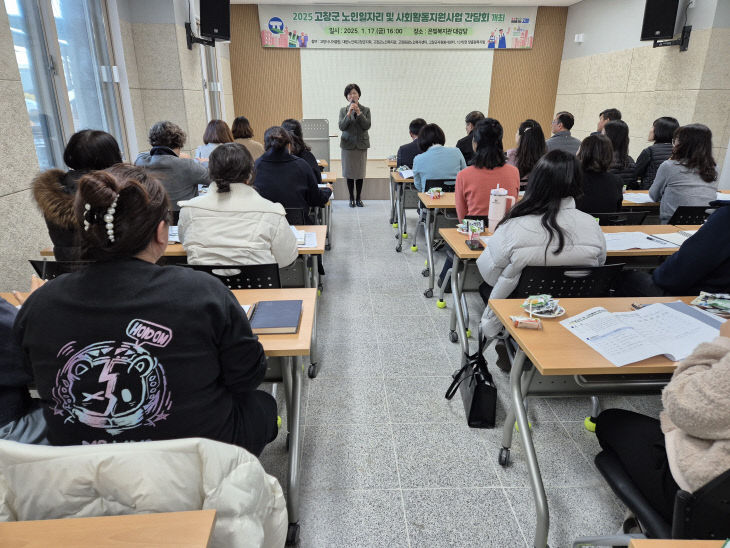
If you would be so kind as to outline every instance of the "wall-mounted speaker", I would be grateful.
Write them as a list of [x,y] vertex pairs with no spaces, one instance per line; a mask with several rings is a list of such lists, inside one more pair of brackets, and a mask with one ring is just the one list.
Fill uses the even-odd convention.
[[230,0],[200,0],[200,34],[205,37],[212,38],[224,41],[230,40]]
[[679,0],[646,0],[644,16],[641,33],[641,40],[654,40],[669,39],[673,38],[678,7]]

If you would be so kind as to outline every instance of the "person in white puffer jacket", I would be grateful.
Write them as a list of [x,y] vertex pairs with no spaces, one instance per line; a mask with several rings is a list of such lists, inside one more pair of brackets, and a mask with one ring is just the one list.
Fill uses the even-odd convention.
[[217,147],[210,155],[209,170],[213,181],[207,194],[190,200],[179,202],[181,209],[178,227],[180,240],[186,251],[188,263],[200,265],[247,265],[277,263],[281,268],[291,264],[298,256],[296,239],[287,221],[284,206],[261,197],[251,184],[254,162],[248,150],[240,143],[227,143]]
[[[530,175],[525,195],[508,213],[497,228],[477,262],[479,270],[485,282],[480,290],[481,296],[498,299],[508,298],[518,284],[523,269],[528,266],[599,266],[604,264],[606,256],[606,241],[601,229],[595,218],[576,209],[574,200],[582,194],[582,179],[579,164],[574,156],[559,150],[549,152],[539,160]],[[490,338],[496,337],[502,329],[502,324],[487,305],[481,320],[481,333]],[[503,371],[509,368],[500,359],[497,364]]]

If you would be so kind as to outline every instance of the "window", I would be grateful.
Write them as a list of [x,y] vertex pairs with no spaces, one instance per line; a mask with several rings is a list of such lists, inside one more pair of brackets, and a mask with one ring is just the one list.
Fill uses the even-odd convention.
[[41,168],[63,167],[62,154],[65,143],[74,132],[87,128],[104,130],[115,136],[124,155],[126,145],[120,111],[117,71],[109,43],[106,10],[106,2],[91,0],[5,0],[28,110],[33,128],[34,140]]

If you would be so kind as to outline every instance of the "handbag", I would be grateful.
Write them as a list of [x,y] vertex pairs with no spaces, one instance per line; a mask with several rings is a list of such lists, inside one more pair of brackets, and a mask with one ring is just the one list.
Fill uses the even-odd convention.
[[474,354],[467,356],[467,361],[462,368],[452,375],[453,380],[445,395],[447,400],[451,400],[459,388],[466,413],[468,426],[474,428],[491,428],[495,427],[496,414],[497,390],[492,377],[488,370],[486,361],[483,354],[486,339],[480,338],[478,351]]

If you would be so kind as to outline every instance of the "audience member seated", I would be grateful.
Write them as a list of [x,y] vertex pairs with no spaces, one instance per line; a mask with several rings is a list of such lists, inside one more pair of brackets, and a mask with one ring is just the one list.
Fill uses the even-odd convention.
[[620,292],[624,296],[698,295],[700,291],[726,293],[730,288],[730,215],[730,202],[716,202],[720,206],[707,220],[696,233],[684,242],[676,253],[671,255],[651,274],[644,271],[623,271]]
[[412,169],[414,158],[421,153],[418,140],[418,135],[421,129],[426,125],[426,121],[420,117],[411,121],[409,125],[409,134],[412,140],[411,142],[400,146],[397,152],[396,159],[397,166],[406,166]]
[[199,146],[195,151],[194,158],[201,163],[207,164],[209,156],[216,147],[224,143],[233,142],[234,138],[232,133],[227,123],[221,120],[211,120],[208,124],[204,133],[203,138],[204,145]]
[[636,161],[636,165],[633,178],[634,180],[629,187],[631,190],[647,190],[651,187],[659,167],[662,163],[670,158],[672,153],[672,140],[674,132],[679,128],[678,122],[675,118],[669,117],[661,117],[654,121],[648,136],[648,140],[654,142],[654,144],[644,149],[639,155]]
[[301,124],[297,119],[287,119],[283,121],[281,126],[288,132],[291,140],[290,150],[291,154],[304,160],[310,167],[313,171],[316,180],[321,184],[321,175],[322,171],[319,166],[317,160],[311,151],[311,147],[309,147],[303,139],[303,132]]
[[608,171],[613,158],[613,149],[610,141],[605,135],[593,134],[583,140],[577,155],[578,160],[582,168],[583,176],[583,196],[576,200],[576,208],[587,213],[615,212],[620,210],[623,198],[622,188],[624,183],[619,176]]
[[74,205],[78,222],[86,228],[80,233],[94,263],[85,269],[53,279],[35,291],[21,308],[13,328],[27,367],[32,370],[48,426],[48,439],[53,446],[201,437],[241,446],[257,456],[277,434],[277,405],[272,395],[256,389],[264,378],[267,363],[263,350],[235,296],[213,276],[190,269],[155,264],[165,251],[168,240],[169,201],[162,184],[139,168],[120,164],[107,172],[95,171],[80,179]]
[[[312,170],[306,161],[289,153],[291,142],[290,134],[281,127],[276,126],[268,129],[265,133],[265,144],[266,152],[255,163],[255,173],[254,186],[261,196],[273,202],[278,202],[286,208],[297,208],[307,210],[311,207],[321,207],[326,204],[332,193],[332,187],[320,188]],[[307,224],[312,224],[312,220],[307,216]]]
[[516,137],[516,147],[507,151],[507,163],[518,168],[520,176],[521,187],[525,185],[528,179],[530,173],[537,162],[547,151],[544,134],[540,125],[537,121],[529,119],[520,124]]
[[205,185],[209,183],[207,168],[190,158],[184,158],[179,155],[186,140],[186,133],[177,125],[168,121],[161,121],[152,126],[149,133],[149,141],[152,147],[150,151],[139,154],[134,164],[142,167],[161,182],[168,194],[172,211],[179,211],[178,201],[191,199],[198,194],[198,185]]
[[234,141],[243,145],[247,148],[254,161],[258,159],[263,154],[265,150],[263,145],[253,139],[254,133],[249,121],[246,117],[240,116],[235,118],[231,129]]
[[32,183],[33,196],[44,217],[53,246],[54,258],[59,261],[70,261],[82,259],[82,251],[79,245],[79,236],[80,226],[77,224],[73,209],[74,196],[78,180],[87,173],[93,170],[102,170],[122,161],[120,150],[117,142],[113,136],[106,132],[86,129],[76,133],[71,137],[64,151],[64,163],[70,168],[67,172],[57,169],[51,169],[37,175]]
[[602,449],[616,456],[635,486],[657,512],[670,524],[673,520],[675,495],[679,489],[694,492],[730,468],[730,408],[727,395],[730,384],[730,320],[722,325],[719,335],[714,341],[700,344],[689,357],[680,362],[662,393],[663,408],[659,420],[624,409],[607,409],[597,417],[595,432]]
[[24,366],[22,353],[12,333],[13,324],[17,314],[17,308],[0,297],[0,439],[35,444],[46,444],[46,422],[39,404],[31,398],[28,387],[33,380],[29,372]]
[[635,163],[632,157],[628,154],[629,142],[629,129],[627,124],[621,120],[615,120],[607,123],[604,127],[603,132],[610,139],[613,149],[613,158],[609,172],[618,175],[621,179],[624,187],[633,184],[634,180]]
[[[600,227],[593,217],[576,209],[574,200],[581,196],[581,171],[576,157],[563,151],[553,150],[542,157],[533,170],[523,199],[511,208],[490,239],[488,245],[477,260],[477,265],[485,282],[479,290],[486,303],[489,298],[508,298],[518,284],[523,269],[528,266],[557,266],[564,265],[587,266],[599,266],[604,264],[606,256],[606,242]],[[490,308],[486,306],[481,321],[480,330],[486,337],[494,338],[503,330],[501,323]],[[496,349],[498,356],[497,365],[503,370],[510,370],[504,343],[498,338]]]
[[660,221],[666,225],[678,206],[704,206],[716,199],[717,179],[716,163],[712,155],[712,134],[707,126],[700,124],[691,124],[678,128],[674,133],[672,157],[660,165],[653,183],[649,190],[651,199],[660,203]]
[[283,207],[261,197],[251,185],[254,163],[248,150],[240,143],[228,143],[218,147],[210,154],[209,171],[212,182],[208,193],[188,201],[181,202],[181,210],[178,228],[180,240],[185,249],[188,264],[235,265],[244,265],[278,263],[281,268],[293,263],[298,254],[296,239],[286,219],[286,213]]
[[608,122],[622,119],[622,114],[618,109],[610,108],[603,111],[599,114],[599,119],[596,131],[591,135],[602,134],[605,126]]
[[467,166],[462,154],[457,147],[445,147],[445,136],[443,130],[436,124],[427,124],[419,131],[418,142],[422,153],[415,157],[413,164],[414,180],[414,186],[420,192],[424,192],[425,182],[430,179],[442,179],[455,180],[458,173]]
[[[520,186],[518,169],[506,164],[502,141],[503,129],[499,121],[487,117],[477,123],[472,133],[473,137],[474,156],[472,165],[459,172],[456,178],[455,197],[457,216],[461,221],[466,215],[488,216],[492,189],[504,188],[508,194],[518,200]],[[453,252],[447,248],[447,257],[438,280],[439,288],[443,284],[447,271],[453,266]]]
[[483,113],[479,111],[472,111],[465,117],[466,131],[467,135],[457,141],[456,147],[461,151],[467,165],[470,165],[474,154],[472,146],[473,137],[472,133],[476,124],[485,117]]
[[572,137],[570,131],[574,124],[574,118],[572,114],[566,111],[561,111],[556,114],[551,124],[551,131],[553,135],[546,141],[547,151],[560,150],[568,153],[574,155],[576,154],[580,145],[580,141],[576,138]]

